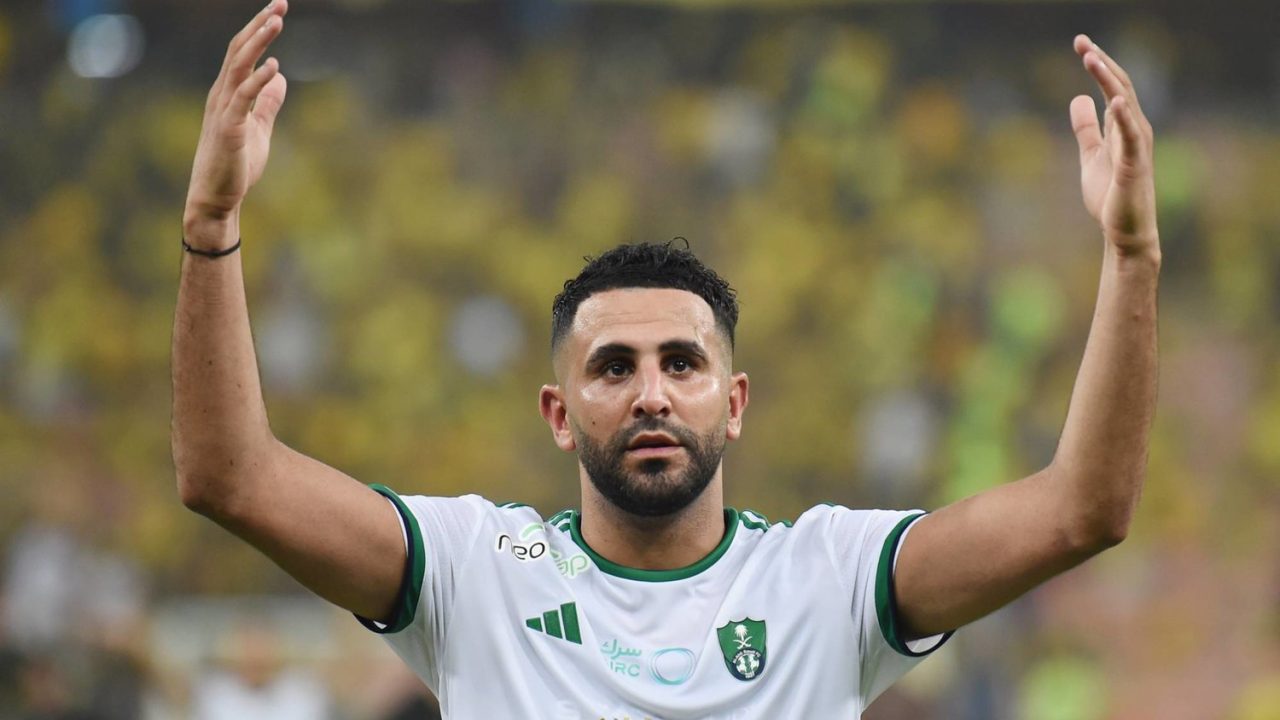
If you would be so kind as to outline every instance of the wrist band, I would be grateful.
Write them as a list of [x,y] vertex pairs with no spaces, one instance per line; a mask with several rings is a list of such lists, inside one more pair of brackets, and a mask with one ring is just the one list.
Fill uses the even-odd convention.
[[241,242],[240,238],[232,247],[222,250],[203,250],[195,248],[188,244],[184,237],[182,243],[184,251],[197,255],[210,258],[219,258],[230,254],[238,250],[241,246]]

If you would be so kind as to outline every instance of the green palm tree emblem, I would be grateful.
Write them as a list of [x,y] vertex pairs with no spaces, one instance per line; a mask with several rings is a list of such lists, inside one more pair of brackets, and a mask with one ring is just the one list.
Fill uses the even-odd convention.
[[749,681],[759,677],[765,668],[767,651],[765,622],[748,618],[731,621],[717,628],[717,636],[727,668],[734,677],[742,681]]

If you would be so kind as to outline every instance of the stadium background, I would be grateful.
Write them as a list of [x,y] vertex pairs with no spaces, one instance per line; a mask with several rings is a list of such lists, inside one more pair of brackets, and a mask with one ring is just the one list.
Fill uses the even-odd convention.
[[[1095,91],[1069,46],[1073,33],[1088,32],[1130,70],[1155,129],[1162,240],[1161,395],[1144,498],[1128,542],[964,631],[875,705],[868,719],[1280,719],[1280,165],[1280,17],[1271,2],[792,3],[295,1],[276,53],[291,84],[266,175],[246,204],[244,265],[269,410],[278,436],[363,480],[418,492],[523,500],[548,513],[576,502],[574,459],[555,450],[536,411],[535,389],[548,378],[549,301],[586,255],[619,242],[684,237],[741,291],[738,363],[754,380],[744,439],[726,454],[728,502],[785,518],[823,499],[861,507],[932,507],[1034,471],[1051,459],[1091,317],[1102,245],[1082,206],[1067,104],[1076,93]],[[386,650],[232,537],[179,505],[169,455],[169,340],[178,266],[181,209],[205,95],[230,37],[256,8],[231,1],[7,0],[0,9],[0,718],[179,718],[236,682],[289,687],[298,713],[322,703],[331,718],[390,718],[418,692]]]

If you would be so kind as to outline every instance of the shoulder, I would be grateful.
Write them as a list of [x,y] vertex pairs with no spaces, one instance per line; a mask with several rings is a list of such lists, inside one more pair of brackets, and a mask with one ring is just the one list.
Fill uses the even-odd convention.
[[735,511],[741,528],[748,531],[785,533],[801,535],[828,532],[835,528],[846,531],[858,528],[870,528],[888,522],[894,522],[907,515],[918,514],[923,511],[901,511],[866,509],[854,509],[834,503],[821,503],[806,510],[794,520],[785,519],[771,520],[758,511],[747,509]]
[[370,488],[387,498],[402,514],[421,518],[425,515],[444,516],[456,516],[472,520],[492,518],[497,522],[543,522],[535,508],[516,502],[495,502],[476,494],[456,496],[437,496],[401,494],[384,485],[374,484]]
[[513,537],[519,537],[546,524],[535,509],[523,504],[510,502],[496,503],[479,495],[472,494],[457,496],[401,495],[383,485],[371,485],[372,489],[382,495],[396,507],[408,546],[420,548],[430,547],[451,552],[461,552],[470,547],[482,537],[506,534]]
[[812,507],[800,514],[794,521],[784,520],[771,521],[759,512],[747,509],[737,512],[740,533],[749,538],[755,537],[764,542],[784,543],[808,548],[821,547],[838,562],[850,554],[873,554],[895,544],[915,520],[925,514],[919,510],[906,511],[871,509],[853,509],[839,504],[823,503]]
[[796,528],[804,528],[810,531],[862,536],[883,536],[894,531],[899,525],[904,528],[926,513],[922,510],[856,509],[833,503],[824,503],[813,507],[800,516],[796,523]]

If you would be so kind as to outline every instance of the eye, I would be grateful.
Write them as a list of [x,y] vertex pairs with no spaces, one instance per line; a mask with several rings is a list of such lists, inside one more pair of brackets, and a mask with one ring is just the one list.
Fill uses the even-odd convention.
[[678,374],[682,374],[691,370],[693,366],[688,359],[681,357],[673,358],[669,363],[670,370]]
[[612,361],[604,366],[603,371],[606,376],[613,377],[623,377],[629,372],[630,368],[627,363],[620,361]]

